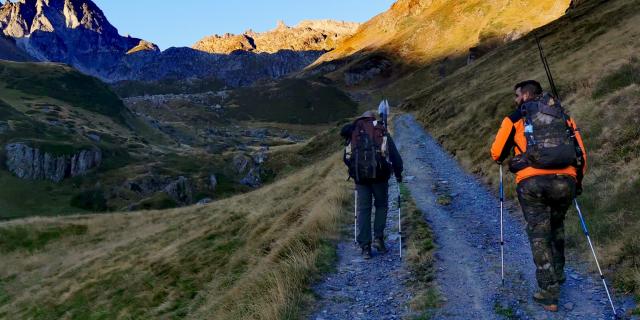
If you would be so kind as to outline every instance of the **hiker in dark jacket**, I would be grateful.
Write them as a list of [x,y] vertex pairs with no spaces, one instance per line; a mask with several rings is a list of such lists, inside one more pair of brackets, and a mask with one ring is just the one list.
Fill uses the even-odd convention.
[[[534,299],[543,305],[547,311],[557,311],[560,287],[565,281],[564,267],[565,263],[564,246],[564,222],[567,211],[576,195],[581,191],[581,182],[586,169],[586,155],[582,139],[574,121],[569,117],[560,113],[554,116],[555,120],[548,115],[558,111],[551,95],[544,94],[539,82],[530,80],[515,85],[517,109],[504,120],[491,149],[492,158],[501,165],[515,147],[515,155],[510,164],[510,170],[516,174],[517,190],[518,196],[527,225],[527,231],[536,268],[536,275],[540,291],[534,295]],[[535,152],[539,152],[541,147],[564,145],[570,151],[565,162],[556,162],[565,164],[541,166],[541,159],[536,162]],[[557,127],[546,126],[534,120],[543,118],[549,123],[556,121]],[[573,142],[567,133],[568,128],[576,136]],[[581,160],[576,151],[576,143],[582,151]],[[555,158],[566,158],[559,155]]]
[[344,161],[348,168],[350,177],[355,180],[357,196],[357,224],[358,228],[357,241],[362,250],[363,257],[369,260],[372,256],[371,250],[372,242],[371,225],[372,199],[375,206],[374,231],[374,239],[373,246],[380,253],[386,253],[387,249],[384,243],[384,232],[387,220],[388,206],[388,182],[393,172],[398,182],[402,182],[403,162],[391,137],[382,123],[377,121],[373,112],[366,112],[352,124],[344,128],[342,134],[348,143],[345,153]]

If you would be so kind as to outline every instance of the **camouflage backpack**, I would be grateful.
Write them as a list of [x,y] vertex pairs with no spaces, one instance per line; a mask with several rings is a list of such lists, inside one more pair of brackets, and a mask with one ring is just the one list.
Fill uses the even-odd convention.
[[568,117],[561,106],[556,105],[553,99],[550,95],[546,94],[542,98],[524,103],[521,108],[525,123],[525,135],[527,143],[527,148],[525,156],[531,166],[538,169],[561,169],[572,165],[576,165],[578,157],[575,144],[572,138],[573,133],[567,122]]

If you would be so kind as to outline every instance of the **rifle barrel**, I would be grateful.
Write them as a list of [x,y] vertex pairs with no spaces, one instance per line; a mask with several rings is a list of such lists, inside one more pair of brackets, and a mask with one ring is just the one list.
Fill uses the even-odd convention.
[[556,99],[561,100],[556,86],[553,77],[550,67],[543,48],[539,38],[536,33],[535,38],[540,53],[540,57],[544,66],[547,77],[551,87],[553,93]]

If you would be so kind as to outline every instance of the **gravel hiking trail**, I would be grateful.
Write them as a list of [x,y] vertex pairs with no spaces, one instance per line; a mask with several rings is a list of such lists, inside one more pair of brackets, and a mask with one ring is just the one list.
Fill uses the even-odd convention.
[[362,260],[360,248],[354,243],[353,234],[353,223],[349,227],[349,236],[337,245],[338,259],[335,273],[326,276],[314,289],[318,297],[315,309],[309,319],[318,320],[352,319],[356,320],[373,319],[404,319],[409,313],[408,302],[411,298],[411,294],[403,285],[410,276],[399,257],[399,252],[397,190],[395,179],[390,179],[389,196],[389,210],[386,229],[386,244],[389,250],[387,254],[378,254],[374,248],[372,260]]
[[[499,233],[499,201],[479,180],[465,172],[458,164],[423,128],[412,115],[405,114],[394,118],[394,139],[404,159],[406,183],[415,201],[433,230],[437,246],[435,261],[436,283],[443,299],[443,306],[436,311],[434,319],[612,319],[613,315],[600,280],[592,273],[586,274],[577,270],[587,270],[585,266],[568,261],[567,280],[562,289],[559,313],[548,313],[533,301],[532,296],[536,289],[535,270],[523,221],[519,212],[505,212],[505,285],[501,287]],[[615,300],[618,307],[628,310],[634,304],[628,299],[619,298]]]
[[[569,260],[566,270],[567,280],[562,289],[559,313],[547,313],[531,298],[536,289],[535,270],[521,212],[517,210],[505,210],[504,228],[505,236],[505,285],[501,286],[499,232],[499,200],[476,178],[466,173],[459,165],[423,128],[412,115],[405,114],[394,118],[394,138],[405,164],[405,183],[417,205],[432,228],[437,246],[435,256],[436,284],[443,302],[430,319],[488,320],[493,319],[613,319],[613,314],[600,281],[594,272],[584,273],[590,266]],[[374,258],[368,261],[362,260],[359,248],[353,243],[353,225],[349,226],[351,234],[337,245],[338,259],[335,273],[327,275],[313,288],[318,298],[309,320],[359,319],[410,319],[414,315],[407,306],[412,297],[405,285],[412,277],[398,256],[397,215],[397,188],[395,180],[391,178],[389,192],[390,207],[387,225],[387,242],[390,252],[385,255],[374,254]],[[634,305],[631,298],[615,297],[616,307],[629,311]]]

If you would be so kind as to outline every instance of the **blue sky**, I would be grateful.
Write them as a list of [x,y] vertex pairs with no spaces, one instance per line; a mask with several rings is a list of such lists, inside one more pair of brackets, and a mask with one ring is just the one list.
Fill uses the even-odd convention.
[[180,0],[176,1],[156,0],[93,0],[99,5],[113,25],[124,35],[129,34],[155,43],[163,49],[173,46],[191,46],[202,37],[213,34],[234,33],[241,33],[248,29],[256,31],[265,31],[274,28],[278,20],[282,20],[289,25],[294,25],[305,19],[323,19],[327,18],[347,21],[364,22],[389,8],[395,0],[329,0],[315,1],[293,0],[249,0],[245,1],[231,0],[222,1],[216,0]]

